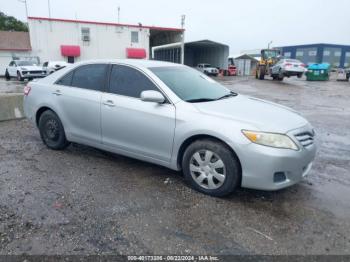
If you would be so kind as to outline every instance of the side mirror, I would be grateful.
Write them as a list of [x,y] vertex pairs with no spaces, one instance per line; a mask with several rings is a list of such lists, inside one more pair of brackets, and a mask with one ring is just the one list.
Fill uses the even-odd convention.
[[164,97],[160,92],[151,90],[148,90],[141,92],[141,96],[140,96],[142,101],[147,102],[163,103],[165,102],[165,98]]

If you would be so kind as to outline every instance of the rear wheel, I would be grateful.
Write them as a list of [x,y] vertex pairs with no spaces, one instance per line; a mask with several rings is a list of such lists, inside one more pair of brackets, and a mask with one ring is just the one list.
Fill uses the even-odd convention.
[[191,144],[186,150],[183,157],[182,165],[185,178],[192,187],[198,191],[212,196],[221,197],[231,194],[239,185],[241,180],[240,169],[239,163],[236,157],[226,145],[209,139],[198,140]]
[[59,118],[53,111],[49,110],[43,112],[39,120],[39,129],[41,137],[45,145],[51,149],[58,150],[60,150],[66,148],[69,144],[69,143],[66,139],[66,138],[63,126]]
[[297,76],[298,78],[302,78],[302,75],[304,74],[298,74]]
[[259,66],[259,78],[260,80],[264,80],[265,76],[265,72],[266,70],[265,66]]
[[8,70],[6,70],[5,75],[6,80],[10,80],[11,77],[10,76],[8,72]]

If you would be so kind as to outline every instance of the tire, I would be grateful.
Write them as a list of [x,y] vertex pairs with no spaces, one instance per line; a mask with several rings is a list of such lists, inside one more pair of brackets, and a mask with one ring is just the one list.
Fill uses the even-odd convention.
[[46,110],[48,111],[43,112],[39,120],[39,129],[41,138],[45,145],[49,148],[55,150],[61,150],[65,148],[69,145],[69,143],[66,139],[65,132],[62,124],[58,116],[52,111],[50,110]]
[[5,76],[6,80],[10,80],[11,78],[8,72],[8,70],[5,71]]
[[277,80],[282,81],[283,81],[284,76],[281,70],[282,69],[279,69],[279,73],[277,79]]
[[298,78],[302,78],[302,74],[298,74],[297,76]]
[[259,78],[260,80],[264,80],[265,76],[265,70],[266,72],[265,66],[260,66],[259,69]]
[[[182,161],[182,165],[184,176],[189,185],[196,190],[205,194],[216,197],[221,197],[226,196],[234,192],[237,187],[240,186],[241,179],[240,166],[238,159],[227,146],[219,142],[208,139],[204,139],[202,140],[198,140],[189,145],[184,153]],[[216,162],[217,167],[213,166]]]
[[17,71],[17,80],[20,81],[24,81],[24,79],[21,75],[19,71]]

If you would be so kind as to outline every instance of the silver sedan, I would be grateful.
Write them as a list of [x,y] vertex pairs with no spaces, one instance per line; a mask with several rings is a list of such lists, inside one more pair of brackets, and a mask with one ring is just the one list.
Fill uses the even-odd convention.
[[182,170],[187,181],[196,190],[214,196],[222,196],[230,194],[239,186],[265,190],[276,190],[290,186],[300,181],[309,171],[315,156],[314,130],[308,122],[296,112],[283,106],[255,98],[234,93],[200,72],[185,66],[163,62],[140,60],[110,60],[106,61],[90,61],[71,65],[39,81],[31,82],[25,87],[24,105],[26,116],[37,125],[43,142],[50,148],[56,150],[63,149],[73,142],[87,145],[167,167],[176,170]]

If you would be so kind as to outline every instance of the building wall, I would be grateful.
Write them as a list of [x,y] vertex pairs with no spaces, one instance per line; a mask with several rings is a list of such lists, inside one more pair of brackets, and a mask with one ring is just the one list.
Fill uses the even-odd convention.
[[310,63],[328,63],[332,65],[330,66],[343,68],[346,67],[350,67],[350,46],[343,45],[323,44],[314,44],[310,45],[292,46],[282,47],[279,48],[282,50],[282,54],[286,57],[294,58],[298,59],[307,64]]
[[[145,28],[138,28],[125,26],[107,25],[83,23],[29,19],[29,29],[33,56],[39,56],[42,62],[48,60],[63,60],[67,61],[67,58],[61,55],[60,45],[79,45],[81,50],[81,55],[74,60],[79,61],[89,59],[117,59],[126,58],[126,48],[130,47],[137,48],[144,48],[149,58],[149,29]],[[89,28],[90,32],[90,42],[82,41],[81,28]],[[138,32],[138,43],[131,43],[131,31]]]

